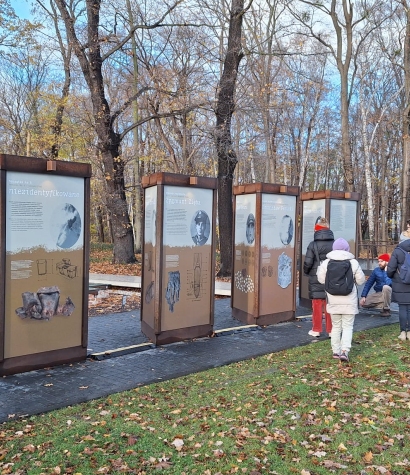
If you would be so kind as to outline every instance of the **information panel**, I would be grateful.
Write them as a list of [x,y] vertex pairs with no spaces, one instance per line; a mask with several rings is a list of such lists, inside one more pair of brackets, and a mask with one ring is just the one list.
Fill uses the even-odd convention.
[[261,269],[260,276],[259,313],[262,315],[287,311],[293,306],[288,303],[293,302],[294,288],[292,281],[294,265],[295,230],[296,202],[296,196],[278,195],[262,193],[261,247]]
[[300,298],[302,298],[305,305],[308,305],[309,294],[308,281],[308,276],[304,275],[303,270],[303,266],[306,254],[307,248],[310,242],[313,241],[314,235],[314,227],[321,217],[326,217],[326,199],[319,199],[315,200],[302,201],[303,211],[302,231],[301,240],[302,246],[301,251],[300,274]]
[[326,201],[325,199],[318,199],[320,200],[303,201],[303,218],[302,241],[302,254],[304,258],[307,248],[310,242],[313,241],[314,235],[314,229],[315,225],[321,217],[325,217]]
[[337,239],[340,237],[344,238],[349,244],[351,252],[355,255],[357,228],[357,209],[358,203],[354,201],[331,199],[330,202],[330,228],[334,234],[334,238]]
[[254,278],[255,272],[255,234],[256,222],[255,218],[256,214],[256,193],[250,194],[236,195],[235,220],[235,249],[234,272],[234,284],[233,288],[235,293],[234,297],[235,307],[248,313],[253,314],[254,310],[255,286]]
[[209,324],[212,286],[212,252],[213,190],[193,187],[173,186],[165,185],[164,190],[163,239],[162,287],[163,291],[162,300],[162,314],[161,331],[165,331],[187,327]]
[[155,285],[156,240],[157,218],[157,196],[158,188],[156,185],[145,189],[145,210],[144,233],[144,267],[143,280],[142,295],[144,299],[144,317],[146,321],[150,326],[154,327],[155,307],[154,309],[155,301],[154,297],[156,292]]
[[81,346],[82,330],[84,239],[84,178],[6,171],[6,230],[5,327],[4,357],[9,358],[77,346]]

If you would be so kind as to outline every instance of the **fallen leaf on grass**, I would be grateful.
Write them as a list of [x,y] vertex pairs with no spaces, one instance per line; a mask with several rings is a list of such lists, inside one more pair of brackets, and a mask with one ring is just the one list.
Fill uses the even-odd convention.
[[312,455],[321,458],[319,457],[323,457],[327,455],[327,453],[323,451],[317,451],[312,454]]
[[343,469],[347,468],[347,466],[330,460],[324,460],[323,465],[324,467],[329,468],[334,468]]
[[213,451],[214,456],[217,457],[223,457],[224,455],[224,454],[223,450],[219,449],[217,449]]
[[23,451],[30,452],[30,453],[34,453],[35,451],[35,446],[31,444],[26,445],[23,449]]
[[163,461],[155,465],[155,469],[159,469],[158,470],[170,468],[172,465],[172,463],[171,462]]
[[129,445],[133,445],[137,442],[139,438],[138,436],[134,436],[130,435],[127,440],[127,444]]
[[184,444],[183,440],[179,438],[177,438],[170,444],[175,446],[176,450],[180,451],[182,448]]
[[388,390],[389,393],[393,395],[395,395],[402,398],[410,398],[410,393],[405,392],[401,392],[390,390]]

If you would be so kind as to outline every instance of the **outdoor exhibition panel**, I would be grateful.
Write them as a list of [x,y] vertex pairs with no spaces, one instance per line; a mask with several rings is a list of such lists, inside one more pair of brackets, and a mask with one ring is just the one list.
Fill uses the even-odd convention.
[[1,241],[0,264],[3,277],[0,295],[0,375],[6,375],[66,363],[84,360],[87,355],[88,319],[89,218],[89,198],[91,166],[87,164],[8,155],[0,155],[0,202],[1,216],[0,227]]
[[143,177],[142,184],[144,191],[144,227],[141,307],[141,330],[155,344],[162,344],[210,335],[213,331],[214,313],[215,259],[214,245],[215,241],[216,197],[217,180],[213,178],[196,177],[167,173],[158,173]]
[[342,237],[348,241],[352,254],[357,255],[357,248],[358,241],[357,237],[359,228],[359,211],[360,194],[356,192],[343,192],[328,190],[301,193],[302,212],[301,221],[301,238],[300,287],[299,302],[301,306],[310,307],[311,303],[308,290],[308,277],[303,274],[303,265],[308,245],[314,239],[314,229],[315,225],[321,217],[326,217],[333,232],[335,239]]
[[263,325],[273,324],[294,319],[296,308],[296,240],[299,187],[261,183],[233,187],[234,201],[233,275],[231,286],[231,301],[233,317],[245,323]]

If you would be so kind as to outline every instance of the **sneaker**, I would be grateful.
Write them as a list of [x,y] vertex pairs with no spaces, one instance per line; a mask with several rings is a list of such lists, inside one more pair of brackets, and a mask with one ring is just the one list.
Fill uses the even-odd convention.
[[406,333],[405,331],[401,331],[400,335],[398,337],[400,340],[405,341],[406,339]]
[[388,310],[383,310],[380,314],[381,317],[390,317],[391,315],[390,310],[386,309]]
[[344,351],[342,351],[342,353],[340,355],[339,359],[344,362],[349,362],[349,360],[348,353]]
[[410,331],[407,331],[407,340],[410,340]]
[[307,333],[311,336],[316,337],[320,337],[320,332],[316,332],[312,330],[311,330]]
[[333,358],[336,359],[340,359],[340,355],[337,353],[333,353]]

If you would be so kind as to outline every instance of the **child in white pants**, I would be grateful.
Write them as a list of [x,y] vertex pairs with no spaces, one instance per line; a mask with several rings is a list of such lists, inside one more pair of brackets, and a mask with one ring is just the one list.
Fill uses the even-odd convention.
[[[351,293],[347,295],[333,295],[327,292],[327,312],[330,313],[332,321],[331,344],[334,358],[339,359],[345,362],[349,362],[349,352],[351,348],[352,339],[355,316],[359,312],[358,307],[358,301],[357,286],[354,285]],[[349,260],[351,265],[355,284],[361,285],[365,282],[365,276],[358,262],[350,251],[350,246],[344,238],[339,238],[334,241],[332,248],[333,250],[326,255],[327,259],[318,267],[317,274],[318,281],[324,284],[326,279],[328,264],[330,260]]]

